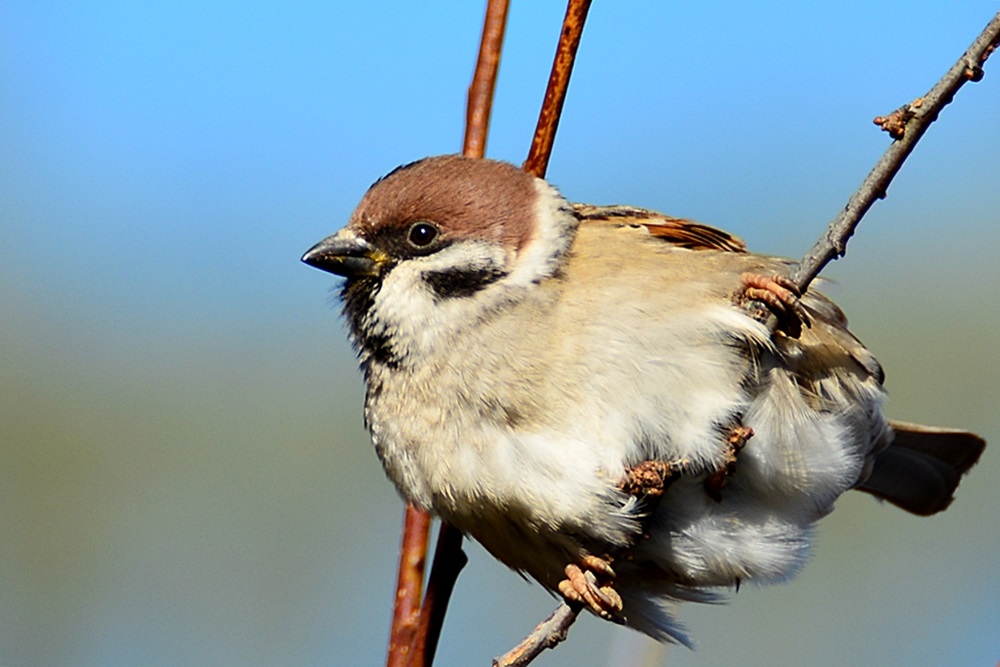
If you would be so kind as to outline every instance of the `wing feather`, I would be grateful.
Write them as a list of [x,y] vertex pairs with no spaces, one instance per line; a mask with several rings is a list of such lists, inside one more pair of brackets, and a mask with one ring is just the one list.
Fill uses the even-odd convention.
[[607,224],[616,226],[645,227],[652,236],[677,246],[695,250],[709,249],[739,253],[747,252],[746,246],[742,239],[717,228],[690,220],[670,216],[642,208],[626,206],[598,206],[583,204],[572,204],[581,224]]

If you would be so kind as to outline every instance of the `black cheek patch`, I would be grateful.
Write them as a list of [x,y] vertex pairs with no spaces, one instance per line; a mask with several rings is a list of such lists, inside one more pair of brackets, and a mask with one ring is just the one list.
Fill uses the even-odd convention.
[[506,271],[494,268],[482,268],[480,269],[452,269],[427,273],[424,279],[439,299],[469,297],[508,275]]

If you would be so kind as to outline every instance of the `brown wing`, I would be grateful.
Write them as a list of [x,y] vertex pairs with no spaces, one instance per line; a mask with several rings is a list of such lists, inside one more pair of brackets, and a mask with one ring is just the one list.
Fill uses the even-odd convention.
[[582,204],[573,204],[574,209],[582,224],[609,224],[619,226],[645,227],[652,236],[678,246],[694,250],[709,249],[740,253],[747,252],[745,244],[741,239],[722,230],[693,221],[669,216],[651,210],[626,206],[597,206]]

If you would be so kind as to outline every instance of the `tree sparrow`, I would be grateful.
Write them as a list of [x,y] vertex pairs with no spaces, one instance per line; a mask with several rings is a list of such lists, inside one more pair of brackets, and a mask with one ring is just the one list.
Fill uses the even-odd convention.
[[[367,386],[365,417],[379,458],[402,495],[473,537],[502,562],[595,613],[665,641],[689,642],[674,616],[677,601],[713,601],[726,586],[787,580],[805,563],[817,522],[846,490],[859,488],[922,516],[946,509],[962,475],[978,460],[985,441],[970,433],[891,422],[883,415],[883,372],[877,361],[848,330],[845,317],[834,304],[812,289],[800,298],[782,278],[790,262],[747,252],[742,241],[718,229],[639,208],[570,205],[553,186],[506,163],[453,156],[430,157],[398,168],[371,186],[345,228],[309,249],[302,261],[343,277],[343,307]],[[762,301],[782,322],[774,334],[742,306],[746,300]]]

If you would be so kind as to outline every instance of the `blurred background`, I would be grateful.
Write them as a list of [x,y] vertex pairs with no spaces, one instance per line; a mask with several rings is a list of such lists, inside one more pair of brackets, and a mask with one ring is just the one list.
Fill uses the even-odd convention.
[[[362,387],[331,290],[338,281],[297,261],[308,247],[343,224],[369,183],[401,162],[460,149],[466,92],[478,46],[484,3],[10,2],[0,3],[0,664],[6,667],[230,665],[376,665],[382,661],[390,616],[402,504],[384,477],[362,426]],[[825,286],[887,369],[894,418],[974,429],[993,443],[947,513],[923,520],[853,493],[821,524],[813,561],[791,585],[743,589],[725,606],[683,608],[698,650],[655,648],[635,634],[586,617],[537,665],[995,665],[1000,658],[1000,498],[992,483],[1000,473],[1000,275],[995,254],[1000,242],[1000,62],[989,62],[983,82],[965,87],[918,147],[883,201],[875,206]],[[801,257],[890,142],[870,121],[923,93],[952,64],[997,10],[994,2],[746,3],[594,2],[548,175],[571,200],[645,206],[715,224],[740,235],[757,251]],[[471,562],[459,581],[439,650],[439,665],[484,665],[511,646],[556,605],[552,598],[467,544]],[[519,162],[526,156],[565,4],[513,1],[496,100],[488,156]]]

